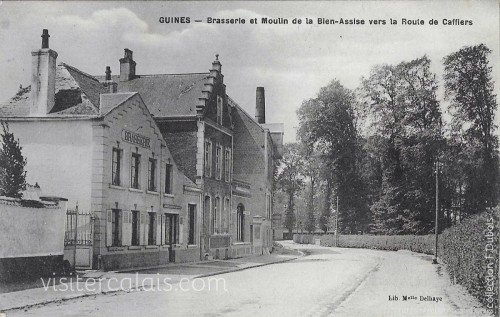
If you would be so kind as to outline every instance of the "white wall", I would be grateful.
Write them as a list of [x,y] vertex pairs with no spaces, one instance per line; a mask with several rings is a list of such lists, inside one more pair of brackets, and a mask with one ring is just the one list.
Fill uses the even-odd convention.
[[65,212],[62,208],[29,208],[7,204],[0,198],[0,258],[23,257],[58,255],[64,254]]
[[42,194],[63,197],[69,199],[68,207],[73,208],[78,200],[80,210],[90,211],[91,194],[92,134],[91,120],[40,120],[28,121],[9,121],[9,128],[22,147],[22,153],[27,159],[26,169],[27,173],[27,182],[31,184],[38,182],[42,190]]

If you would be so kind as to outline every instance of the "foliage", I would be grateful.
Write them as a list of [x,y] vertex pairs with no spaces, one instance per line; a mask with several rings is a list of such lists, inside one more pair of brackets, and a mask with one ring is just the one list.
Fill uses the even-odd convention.
[[[488,292],[493,294],[494,314],[498,315],[498,283],[499,253],[498,248],[499,238],[499,223],[500,209],[498,207],[473,216],[457,225],[445,230],[439,238],[439,251],[440,257],[447,263],[447,269],[450,274],[453,281],[465,286],[470,293],[477,298],[488,308]],[[494,280],[493,289],[489,289],[488,281]]]
[[384,234],[427,233],[433,229],[434,184],[433,182],[434,162],[438,156],[438,151],[443,145],[443,135],[441,127],[441,114],[436,96],[436,92],[438,87],[436,77],[430,70],[430,60],[426,56],[407,62],[403,62],[397,65],[383,65],[374,67],[369,77],[363,80],[361,90],[363,94],[365,107],[371,109],[372,127],[376,134],[367,138],[365,145],[365,151],[369,158],[365,159],[365,164],[369,164],[376,169],[372,175],[368,174],[368,180],[378,186],[377,191],[371,193],[373,220],[371,226],[372,232]]
[[22,191],[26,189],[26,172],[24,168],[26,164],[26,160],[22,154],[22,148],[20,145],[18,140],[15,140],[13,133],[9,132],[8,124],[3,122],[1,124],[3,132],[0,136],[1,140],[0,157],[0,196],[4,196],[16,198],[22,198]]
[[498,203],[498,139],[494,132],[496,128],[494,121],[495,112],[497,108],[496,97],[491,73],[492,69],[489,65],[488,56],[492,51],[483,44],[465,47],[447,56],[442,60],[445,67],[444,79],[445,95],[450,102],[449,109],[453,116],[452,126],[454,134],[455,153],[462,159],[459,173],[465,177],[456,181],[463,192],[464,208],[464,214],[479,212]]
[[354,92],[342,86],[338,81],[334,80],[328,86],[321,88],[317,98],[304,101],[298,111],[299,122],[298,139],[308,148],[322,156],[320,174],[324,184],[324,200],[321,215],[319,219],[320,228],[326,232],[328,219],[331,213],[331,205],[334,191],[341,199],[339,226],[342,230],[353,231],[364,231],[368,218],[368,207],[366,203],[364,185],[361,179],[358,164],[358,140],[356,110],[356,97]]
[[287,203],[284,226],[291,232],[292,231],[296,221],[296,217],[294,212],[295,203],[294,199],[296,194],[303,188],[304,183],[300,173],[303,163],[300,146],[296,143],[289,143],[284,145],[284,153],[281,162],[281,169],[277,178],[278,179],[277,184],[278,188],[287,195]]

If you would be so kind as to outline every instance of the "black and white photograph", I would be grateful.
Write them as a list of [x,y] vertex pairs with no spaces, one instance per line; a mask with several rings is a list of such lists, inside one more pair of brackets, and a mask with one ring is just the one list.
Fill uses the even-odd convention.
[[80,1],[0,1],[0,316],[196,316],[499,317],[499,282],[500,174],[498,97],[500,78],[500,3],[495,1]]

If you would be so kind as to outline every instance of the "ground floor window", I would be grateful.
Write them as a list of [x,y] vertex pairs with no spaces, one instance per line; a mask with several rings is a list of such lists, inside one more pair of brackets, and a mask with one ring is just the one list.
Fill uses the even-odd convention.
[[178,215],[176,214],[165,214],[165,228],[164,232],[165,244],[168,245],[173,244],[177,244],[178,242]]
[[244,241],[244,206],[241,204],[239,204],[237,208],[237,241],[241,241],[240,242]]
[[121,246],[121,210],[117,209],[113,209],[112,212],[112,246]]
[[140,231],[140,224],[139,220],[140,218],[139,211],[135,210],[133,210],[132,212],[131,210],[132,216],[132,240],[131,242],[133,246],[137,246],[140,245],[140,241],[139,237]]
[[212,234],[216,233],[220,233],[219,219],[220,213],[220,198],[218,197],[216,197],[214,201],[214,206],[212,214]]
[[196,205],[190,204],[188,206],[188,219],[189,223],[188,232],[188,244],[195,244],[195,229],[196,209]]
[[155,245],[156,243],[156,236],[154,228],[155,228],[156,221],[156,213],[152,212],[149,212],[148,215],[149,219],[148,224],[148,245]]

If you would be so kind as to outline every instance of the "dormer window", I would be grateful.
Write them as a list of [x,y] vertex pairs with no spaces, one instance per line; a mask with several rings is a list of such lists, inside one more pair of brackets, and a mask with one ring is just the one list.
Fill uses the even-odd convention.
[[222,125],[223,111],[223,101],[222,97],[218,96],[217,97],[217,123],[221,125]]

